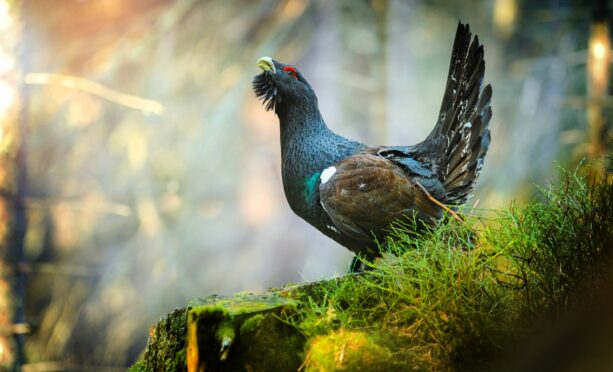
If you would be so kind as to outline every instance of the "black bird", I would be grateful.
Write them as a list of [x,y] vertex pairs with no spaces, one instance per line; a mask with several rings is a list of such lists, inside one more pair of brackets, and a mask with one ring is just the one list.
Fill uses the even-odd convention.
[[274,110],[280,121],[283,187],[290,207],[296,214],[325,234],[361,257],[371,261],[381,255],[374,238],[384,237],[389,224],[395,220],[406,217],[430,224],[441,218],[445,205],[453,209],[465,203],[481,170],[490,141],[489,122],[492,114],[490,106],[492,91],[490,84],[481,89],[485,68],[483,47],[476,36],[472,41],[469,26],[459,22],[452,52],[446,87],[436,125],[424,141],[412,146],[385,146],[371,147],[343,137],[331,131],[320,114],[316,94],[305,78],[294,66],[283,64],[269,57],[261,57],[256,64],[264,71],[253,79],[254,92],[263,102],[267,110]]

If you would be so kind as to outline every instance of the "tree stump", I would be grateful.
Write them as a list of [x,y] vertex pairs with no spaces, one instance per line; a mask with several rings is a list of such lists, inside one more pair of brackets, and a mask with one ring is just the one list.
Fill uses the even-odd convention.
[[294,301],[274,293],[267,293],[262,295],[238,294],[231,297],[212,296],[190,302],[186,308],[176,310],[160,321],[151,331],[146,351],[143,360],[132,366],[131,371],[239,371],[298,370],[303,360],[302,354],[305,339],[297,329],[282,320],[288,315],[295,311],[296,305]]

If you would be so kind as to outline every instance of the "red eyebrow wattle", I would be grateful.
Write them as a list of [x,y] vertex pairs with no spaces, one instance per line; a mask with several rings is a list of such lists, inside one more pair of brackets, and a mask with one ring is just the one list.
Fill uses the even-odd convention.
[[295,78],[297,78],[297,69],[292,66],[285,66],[284,68],[283,66],[283,71],[284,71],[290,74]]

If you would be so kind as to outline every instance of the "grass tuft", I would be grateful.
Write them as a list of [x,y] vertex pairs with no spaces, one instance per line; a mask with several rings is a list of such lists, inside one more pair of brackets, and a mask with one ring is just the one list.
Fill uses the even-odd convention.
[[392,226],[392,235],[380,244],[385,253],[384,258],[368,264],[375,270],[359,275],[352,275],[291,292],[300,304],[298,313],[286,320],[300,329],[308,339],[305,366],[307,370],[332,363],[340,369],[353,370],[341,360],[318,360],[323,346],[338,351],[348,346],[328,345],[335,340],[342,340],[346,334],[374,335],[380,344],[375,347],[368,342],[370,352],[390,352],[397,369],[441,369],[470,366],[493,358],[553,314],[562,314],[582,301],[590,299],[598,288],[605,271],[611,262],[613,246],[613,181],[590,182],[575,173],[566,172],[560,185],[540,189],[542,201],[535,201],[522,208],[512,207],[506,211],[498,211],[495,219],[484,225],[480,220],[474,219],[461,223],[449,218],[419,236],[412,233],[414,221],[398,223]]

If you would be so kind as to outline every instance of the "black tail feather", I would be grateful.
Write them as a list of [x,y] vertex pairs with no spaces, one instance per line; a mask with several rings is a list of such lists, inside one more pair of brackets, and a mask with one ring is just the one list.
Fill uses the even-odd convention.
[[491,85],[482,88],[485,66],[483,47],[476,36],[472,41],[469,26],[459,23],[454,43],[446,88],[437,124],[425,141],[415,146],[416,152],[434,163],[445,190],[447,204],[458,205],[465,203],[480,172],[490,142],[489,123],[492,113],[490,105],[492,94]]

